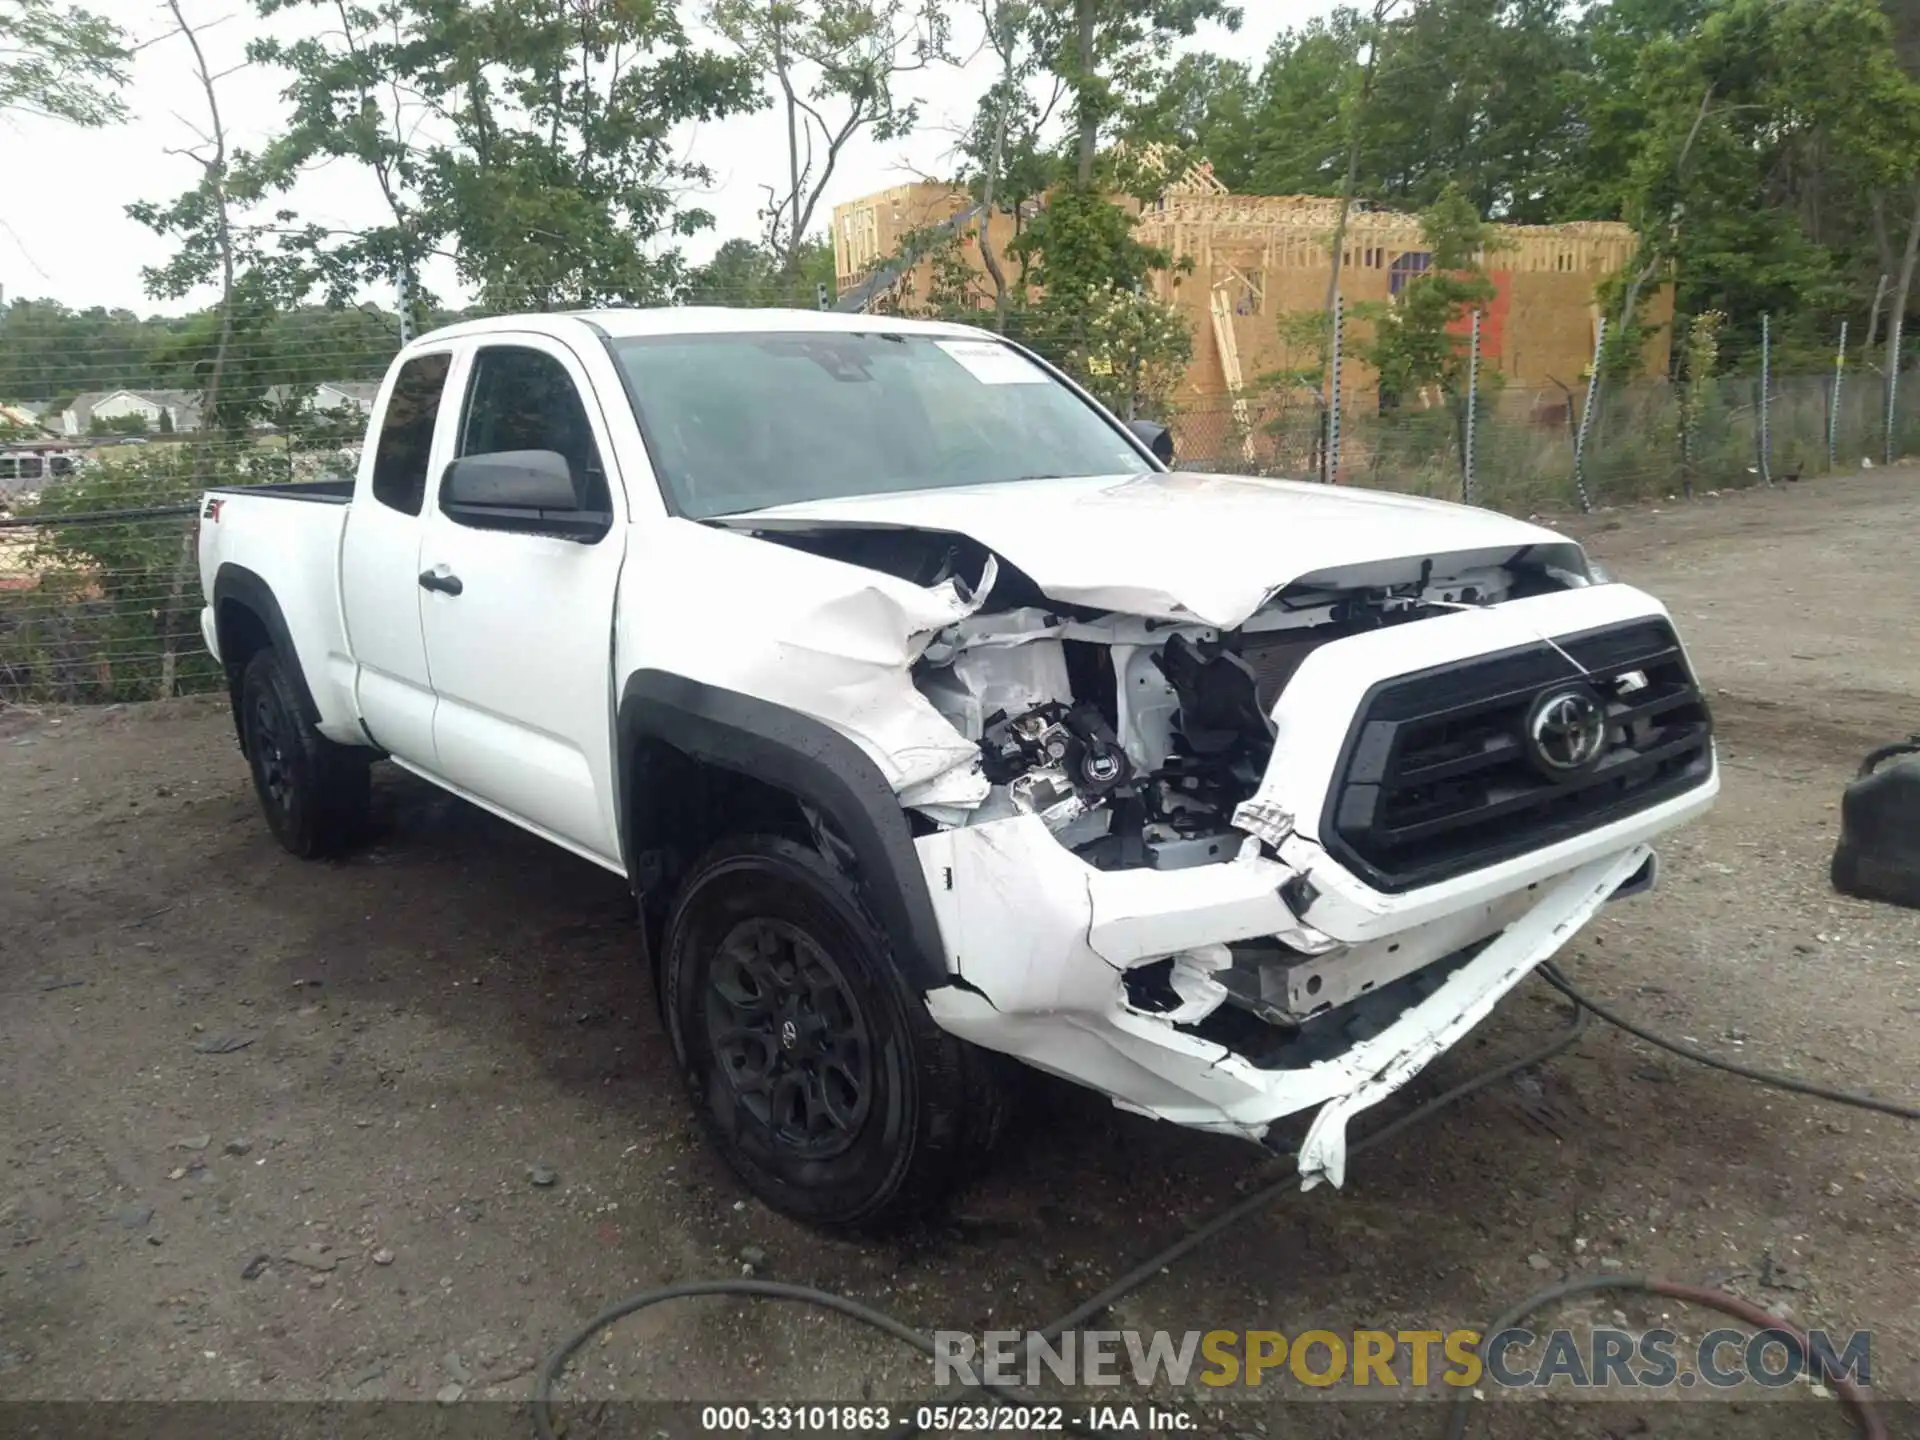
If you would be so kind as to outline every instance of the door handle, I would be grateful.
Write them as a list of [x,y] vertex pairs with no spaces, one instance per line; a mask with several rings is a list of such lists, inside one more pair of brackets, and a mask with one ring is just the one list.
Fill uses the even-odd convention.
[[429,570],[419,573],[418,583],[424,589],[454,596],[460,595],[464,588],[463,583],[457,576],[437,570]]

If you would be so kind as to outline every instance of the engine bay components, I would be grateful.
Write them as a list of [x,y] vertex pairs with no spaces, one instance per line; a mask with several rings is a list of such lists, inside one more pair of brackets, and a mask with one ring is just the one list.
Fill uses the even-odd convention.
[[1180,869],[1232,860],[1245,842],[1275,847],[1290,829],[1290,817],[1243,809],[1258,791],[1275,747],[1274,705],[1307,658],[1321,645],[1363,632],[1501,601],[1516,587],[1507,569],[1483,567],[1436,576],[1436,561],[1427,559],[1353,585],[1331,576],[1287,588],[1234,630],[1039,604],[972,613],[931,637],[913,671],[914,684],[938,712],[980,749],[975,784],[985,781],[986,798],[971,810],[927,806],[925,815],[937,824],[972,823],[1018,814],[1037,814],[1061,843],[1097,869]]
[[983,767],[990,782],[1008,783],[1039,766],[1058,769],[1076,794],[1102,797],[1126,784],[1131,777],[1131,765],[1106,721],[1092,706],[1082,705],[1069,710],[1064,704],[1050,703],[1010,719],[1003,715],[988,726],[982,740]]

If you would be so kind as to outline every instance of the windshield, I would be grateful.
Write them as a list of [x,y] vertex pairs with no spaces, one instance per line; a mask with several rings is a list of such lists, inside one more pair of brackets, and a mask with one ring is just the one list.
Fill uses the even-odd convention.
[[643,337],[614,341],[612,348],[625,371],[660,478],[683,515],[702,519],[809,500],[1039,478],[1144,473],[1153,466],[1097,411],[1015,349],[989,339],[872,333],[776,332]]

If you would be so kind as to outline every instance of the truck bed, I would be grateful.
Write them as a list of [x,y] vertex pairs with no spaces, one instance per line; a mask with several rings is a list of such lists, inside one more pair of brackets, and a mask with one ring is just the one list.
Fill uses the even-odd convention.
[[345,479],[289,482],[244,486],[217,486],[208,488],[208,494],[224,494],[264,495],[318,503],[345,505],[351,502],[356,481],[350,477]]
[[201,623],[209,650],[219,657],[218,610],[223,594],[264,596],[285,627],[275,641],[291,651],[325,721],[321,732],[341,743],[365,743],[355,721],[357,710],[352,694],[353,676],[338,590],[341,537],[352,513],[350,481],[322,481],[210,488],[202,505],[198,548],[204,609]]

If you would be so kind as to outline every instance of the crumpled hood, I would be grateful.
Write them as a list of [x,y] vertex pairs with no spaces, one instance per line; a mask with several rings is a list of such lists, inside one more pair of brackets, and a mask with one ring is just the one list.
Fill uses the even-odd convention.
[[729,528],[767,531],[860,526],[946,531],[970,537],[1020,569],[1052,599],[1130,614],[1199,622],[1225,629],[1242,624],[1275,591],[1308,576],[1371,562],[1444,555],[1474,557],[1473,563],[1499,563],[1531,545],[1570,546],[1564,536],[1484,509],[1388,493],[1281,480],[1185,472],[1129,476],[1075,477],[802,502],[720,519]]

